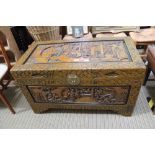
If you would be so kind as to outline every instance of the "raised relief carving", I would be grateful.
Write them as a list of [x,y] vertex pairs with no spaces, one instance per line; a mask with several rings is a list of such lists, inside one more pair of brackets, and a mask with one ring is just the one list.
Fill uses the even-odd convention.
[[99,104],[103,105],[114,104],[126,104],[129,91],[129,86],[108,87],[61,87],[43,86],[28,86],[28,88],[33,98],[36,103],[44,103],[67,104],[72,103],[85,104],[83,103],[92,104]]
[[39,45],[32,54],[26,63],[46,63],[65,62],[108,62],[116,61],[118,62],[123,61],[127,62],[130,61],[129,53],[127,49],[125,47],[125,43],[121,40],[120,42],[119,40],[115,41],[105,40],[106,41],[102,41],[94,42],[96,41],[71,43],[63,44],[65,43],[46,45]]

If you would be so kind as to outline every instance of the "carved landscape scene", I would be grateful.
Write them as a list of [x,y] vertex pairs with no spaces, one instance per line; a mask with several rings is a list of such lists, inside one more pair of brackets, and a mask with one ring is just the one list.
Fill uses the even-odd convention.
[[102,41],[94,42],[96,41],[79,42],[73,43],[75,42],[67,43],[61,43],[46,45],[39,45],[33,52],[26,63],[28,64],[37,63],[46,63],[65,62],[100,62],[98,61],[105,62],[110,62],[114,61],[122,62],[126,62],[130,61],[129,54],[125,44],[122,40],[109,41],[104,40],[106,41]]

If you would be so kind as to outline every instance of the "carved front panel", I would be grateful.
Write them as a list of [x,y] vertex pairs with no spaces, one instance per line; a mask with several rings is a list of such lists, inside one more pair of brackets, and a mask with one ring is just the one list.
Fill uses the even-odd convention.
[[92,86],[84,87],[81,86],[77,87],[73,87],[49,86],[28,86],[28,89],[35,103],[42,103],[61,104],[82,104],[101,105],[115,105],[126,104],[127,102],[128,97],[130,89],[130,87],[128,86],[110,86],[90,87]]

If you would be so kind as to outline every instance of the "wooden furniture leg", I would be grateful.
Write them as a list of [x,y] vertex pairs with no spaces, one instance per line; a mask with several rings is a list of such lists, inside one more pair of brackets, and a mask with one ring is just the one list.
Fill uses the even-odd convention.
[[13,114],[15,114],[15,111],[14,110],[5,96],[1,90],[0,94],[0,98],[4,104],[8,107]]
[[146,72],[145,80],[144,81],[143,85],[145,86],[150,74],[151,70],[151,69],[148,65]]

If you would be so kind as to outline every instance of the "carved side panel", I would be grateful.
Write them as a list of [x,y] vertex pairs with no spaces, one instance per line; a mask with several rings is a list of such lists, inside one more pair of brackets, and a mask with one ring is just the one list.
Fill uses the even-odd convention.
[[109,86],[103,87],[105,86],[98,87],[88,86],[82,87],[84,86],[75,87],[47,86],[28,86],[28,89],[35,103],[42,103],[61,104],[79,104],[106,105],[119,105],[126,104],[128,99],[128,96],[130,91],[130,87],[128,86]]

